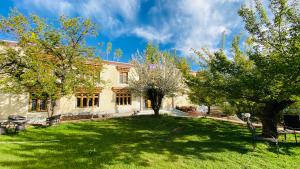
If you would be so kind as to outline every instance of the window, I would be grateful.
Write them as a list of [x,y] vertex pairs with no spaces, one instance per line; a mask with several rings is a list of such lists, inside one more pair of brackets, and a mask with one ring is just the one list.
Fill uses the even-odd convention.
[[120,83],[127,84],[128,82],[128,72],[120,72]]
[[30,106],[29,110],[31,111],[42,112],[47,111],[47,99],[42,99],[38,98],[33,95],[31,95],[31,97],[29,101],[29,108]]
[[131,94],[129,93],[117,93],[116,96],[116,104],[119,105],[131,105]]
[[78,94],[76,97],[76,107],[78,108],[95,107],[99,107],[99,94],[87,95],[89,94]]

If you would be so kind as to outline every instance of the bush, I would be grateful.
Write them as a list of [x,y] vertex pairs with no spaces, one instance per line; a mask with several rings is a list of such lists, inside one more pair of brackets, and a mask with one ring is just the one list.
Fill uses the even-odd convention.
[[190,106],[183,106],[179,107],[181,106],[176,106],[176,109],[184,112],[191,112],[196,111],[196,107]]
[[233,115],[237,113],[237,108],[229,103],[227,102],[225,102],[221,104],[220,107],[223,113],[227,115]]
[[300,101],[297,102],[291,105],[287,108],[283,110],[284,115],[285,114],[294,115],[300,115]]

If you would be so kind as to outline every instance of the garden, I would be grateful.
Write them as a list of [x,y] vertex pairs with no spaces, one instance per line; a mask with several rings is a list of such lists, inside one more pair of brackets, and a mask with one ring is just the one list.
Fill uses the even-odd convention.
[[17,169],[48,168],[123,168],[237,168],[300,168],[300,145],[296,144],[292,135],[288,135],[287,141],[283,141],[283,137],[279,136],[279,154],[277,155],[275,147],[267,142],[259,142],[255,151],[253,151],[251,140],[251,135],[246,126],[204,118],[185,118],[166,116],[155,117],[151,116],[137,116],[125,118],[115,118],[106,120],[78,122],[69,122],[56,126],[46,127],[30,127],[25,131],[17,134],[1,135],[0,140],[0,168],[6,169],[13,168]]

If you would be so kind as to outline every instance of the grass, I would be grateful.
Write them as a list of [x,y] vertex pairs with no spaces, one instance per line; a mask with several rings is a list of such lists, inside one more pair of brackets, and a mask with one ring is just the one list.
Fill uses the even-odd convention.
[[[248,131],[245,127],[226,122],[216,121],[208,119],[197,119],[179,118],[164,116],[157,118],[149,116],[142,116],[138,117],[122,118],[101,121],[68,123],[46,128],[30,128],[26,131],[15,135],[0,135],[0,168],[31,169],[35,168],[50,169],[61,168],[80,169],[109,168],[162,168],[160,169],[184,168],[191,169],[196,168],[242,168],[300,168],[300,144],[296,145],[292,135],[288,137],[288,141],[284,143],[280,139],[280,155],[277,157],[275,148],[263,142],[258,144],[257,150],[253,153],[252,149],[250,135]],[[50,141],[52,140],[60,140],[51,142],[36,142],[39,141]],[[176,132],[171,132],[176,128]]]

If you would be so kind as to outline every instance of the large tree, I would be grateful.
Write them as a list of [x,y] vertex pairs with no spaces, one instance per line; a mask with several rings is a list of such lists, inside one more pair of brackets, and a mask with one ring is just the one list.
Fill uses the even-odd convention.
[[49,116],[53,115],[54,107],[58,104],[57,100],[62,97],[73,93],[80,88],[84,88],[88,91],[92,91],[99,83],[98,75],[101,70],[101,64],[100,59],[96,57],[93,49],[85,45],[85,37],[96,35],[96,26],[89,19],[60,17],[58,24],[54,26],[48,24],[41,18],[35,15],[31,15],[27,17],[14,9],[8,17],[0,17],[0,31],[17,40],[17,47],[10,47],[3,43],[3,47],[0,54],[0,70],[1,78],[0,85],[2,91],[13,93],[34,93],[34,97],[42,97],[47,100],[48,110]]
[[[165,96],[172,96],[181,90],[183,82],[182,77],[180,70],[176,66],[174,58],[167,52],[161,52],[156,48],[149,44],[148,45],[146,51],[143,53],[137,53],[133,59],[132,63],[133,65],[134,71],[133,75],[129,78],[129,86],[131,90],[138,95],[143,96],[150,100],[152,108],[156,116],[158,116],[162,101]],[[151,49],[151,51],[148,50]]]
[[278,136],[277,130],[278,118],[283,109],[292,104],[300,94],[300,30],[299,5],[296,1],[280,0],[269,0],[269,7],[267,11],[259,0],[255,0],[255,8],[251,8],[244,6],[239,10],[239,14],[243,19],[245,23],[245,27],[249,34],[249,38],[247,41],[248,47],[245,48],[244,53],[239,47],[240,39],[238,36],[233,42],[233,59],[229,59],[223,50],[221,50],[203,59],[207,63],[209,72],[214,76],[215,84],[214,88],[224,95],[226,99],[233,103],[246,103],[253,106],[256,110],[251,113],[261,120],[263,126],[262,135],[265,137]]
[[216,105],[222,102],[222,97],[218,92],[218,91],[214,89],[214,81],[213,77],[210,72],[206,71],[200,71],[195,74],[186,74],[185,77],[185,82],[189,88],[188,96],[189,96],[190,101],[198,105],[203,105],[207,106],[207,114],[209,115],[211,111],[211,106]]

